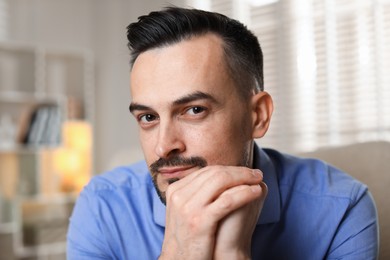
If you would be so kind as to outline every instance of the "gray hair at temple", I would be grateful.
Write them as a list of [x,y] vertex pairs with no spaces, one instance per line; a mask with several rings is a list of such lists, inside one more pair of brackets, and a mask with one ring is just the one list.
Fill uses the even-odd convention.
[[186,40],[209,33],[213,33],[218,36],[223,40],[223,47],[225,60],[229,74],[239,88],[238,91],[242,97],[247,98],[256,93],[263,90],[264,86],[263,75],[263,57],[261,48],[257,38],[245,25],[238,21],[217,13],[194,9],[188,9],[176,7],[169,7],[160,11],[156,11],[139,17],[137,22],[131,23],[127,28],[128,46],[131,52],[131,56],[130,65],[133,66],[135,61],[140,54],[151,49],[172,45],[181,41]]

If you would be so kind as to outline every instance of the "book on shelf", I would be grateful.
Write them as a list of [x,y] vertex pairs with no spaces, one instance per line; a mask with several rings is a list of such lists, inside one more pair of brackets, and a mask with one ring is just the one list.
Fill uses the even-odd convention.
[[29,146],[55,146],[60,144],[61,128],[62,116],[60,107],[56,105],[52,104],[40,104],[33,109],[27,123],[28,127],[24,126],[26,129],[21,139],[22,143]]

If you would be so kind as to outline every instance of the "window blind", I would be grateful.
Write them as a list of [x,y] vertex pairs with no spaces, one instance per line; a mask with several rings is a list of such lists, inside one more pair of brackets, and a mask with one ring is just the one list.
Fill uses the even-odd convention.
[[8,5],[7,0],[0,0],[0,40],[6,40],[8,35]]
[[[390,140],[390,0],[285,0],[273,1],[249,0],[245,1],[231,0],[208,0],[208,10],[219,12],[247,23],[250,29],[258,36],[264,55],[265,89],[273,96],[275,109],[270,128],[266,136],[258,141],[261,146],[268,146],[290,152],[299,152],[313,150],[323,146],[340,145],[350,143],[374,140]],[[189,1],[196,8],[199,1]]]

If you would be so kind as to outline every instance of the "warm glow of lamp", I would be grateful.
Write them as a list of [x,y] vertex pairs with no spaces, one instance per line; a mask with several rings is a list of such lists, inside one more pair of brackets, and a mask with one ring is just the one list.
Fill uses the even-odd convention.
[[92,144],[92,130],[90,124],[84,121],[78,120],[72,121],[66,121],[63,126],[62,130],[63,142],[65,147],[70,147],[74,149],[81,150],[87,150],[91,148]]
[[55,162],[56,170],[60,172],[77,172],[81,168],[82,162],[82,156],[79,151],[74,149],[68,148],[60,148],[56,151],[55,156]]
[[61,189],[66,192],[75,191],[80,192],[82,188],[88,181],[90,177],[91,171],[92,130],[90,124],[84,121],[66,121],[63,125],[62,131],[63,147],[56,150],[54,161],[56,170],[60,175],[62,180],[61,183]]

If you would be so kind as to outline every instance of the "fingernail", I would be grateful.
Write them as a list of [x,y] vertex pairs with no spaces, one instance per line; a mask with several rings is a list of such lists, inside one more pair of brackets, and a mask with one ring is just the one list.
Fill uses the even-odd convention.
[[255,193],[256,193],[260,192],[261,188],[260,185],[253,185],[252,187],[251,185],[251,190]]
[[263,173],[258,169],[253,169],[252,172],[253,176],[255,176],[257,178],[261,177],[262,178],[263,177]]

